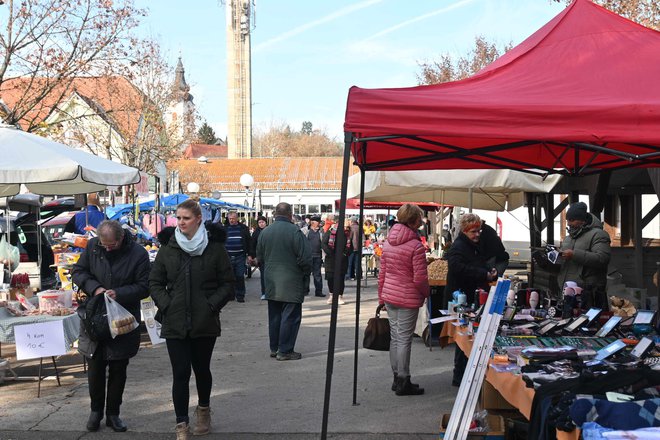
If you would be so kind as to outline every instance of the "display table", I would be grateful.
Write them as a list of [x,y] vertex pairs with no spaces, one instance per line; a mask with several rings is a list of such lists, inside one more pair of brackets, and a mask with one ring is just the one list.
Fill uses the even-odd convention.
[[11,314],[5,307],[0,308],[0,343],[14,343],[14,327],[19,325],[39,323],[51,321],[62,321],[64,330],[65,343],[70,347],[79,337],[80,323],[80,319],[77,313],[65,316],[33,315],[18,317]]
[[[485,379],[501,394],[504,399],[519,410],[521,414],[529,420],[530,418],[533,399],[535,394],[533,389],[526,386],[521,376],[510,373],[502,373],[498,372],[488,367]],[[449,322],[442,328],[449,327],[455,328],[451,337],[465,354],[469,357],[472,348],[473,340],[472,336],[467,335],[466,328],[462,328],[455,326]],[[572,432],[557,431],[557,440],[579,440],[581,431],[577,429]]]

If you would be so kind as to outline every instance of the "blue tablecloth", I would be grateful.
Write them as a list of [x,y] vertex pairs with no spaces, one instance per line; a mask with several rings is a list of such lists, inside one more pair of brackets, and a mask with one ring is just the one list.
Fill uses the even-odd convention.
[[14,343],[14,327],[18,325],[31,324],[52,321],[62,321],[63,323],[65,341],[68,347],[71,347],[74,342],[78,339],[80,328],[80,319],[76,313],[65,316],[34,315],[19,317],[15,317],[5,308],[0,308],[0,343]]

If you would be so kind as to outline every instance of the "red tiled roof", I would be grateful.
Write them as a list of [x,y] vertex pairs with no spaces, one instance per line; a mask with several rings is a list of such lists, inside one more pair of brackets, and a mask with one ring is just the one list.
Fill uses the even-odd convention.
[[226,158],[228,155],[228,149],[227,145],[198,144],[191,144],[184,150],[183,157],[186,159],[197,159],[202,156],[209,158]]
[[[240,176],[247,173],[254,177],[256,187],[265,190],[305,190],[320,189],[337,190],[341,189],[342,167],[342,157],[280,157],[276,158],[227,159],[212,160],[207,163],[200,163],[196,160],[182,160],[170,162],[168,168],[179,171],[179,179],[182,184],[193,181],[199,183],[203,191],[240,191],[244,189],[239,182]],[[350,171],[351,175],[358,172],[357,167],[351,166]]]

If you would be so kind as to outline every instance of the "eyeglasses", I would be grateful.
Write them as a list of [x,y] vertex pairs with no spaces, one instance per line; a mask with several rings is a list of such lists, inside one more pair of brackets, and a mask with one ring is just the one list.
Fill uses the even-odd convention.
[[116,249],[119,245],[119,241],[109,242],[104,242],[100,240],[99,243],[99,245],[109,251]]

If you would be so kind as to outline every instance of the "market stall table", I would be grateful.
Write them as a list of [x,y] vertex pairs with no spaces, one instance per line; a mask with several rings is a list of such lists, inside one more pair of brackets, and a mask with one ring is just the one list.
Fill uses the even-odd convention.
[[[521,414],[529,420],[530,418],[533,399],[535,394],[533,389],[527,387],[522,379],[521,375],[516,375],[504,372],[500,373],[491,368],[487,368],[486,379],[501,395],[504,399],[519,410]],[[459,348],[469,357],[472,349],[473,337],[467,334],[467,329],[458,327],[453,325],[447,325],[446,327],[455,327],[452,336]],[[557,431],[557,440],[576,440],[580,438],[580,430],[576,429],[572,432]]]

